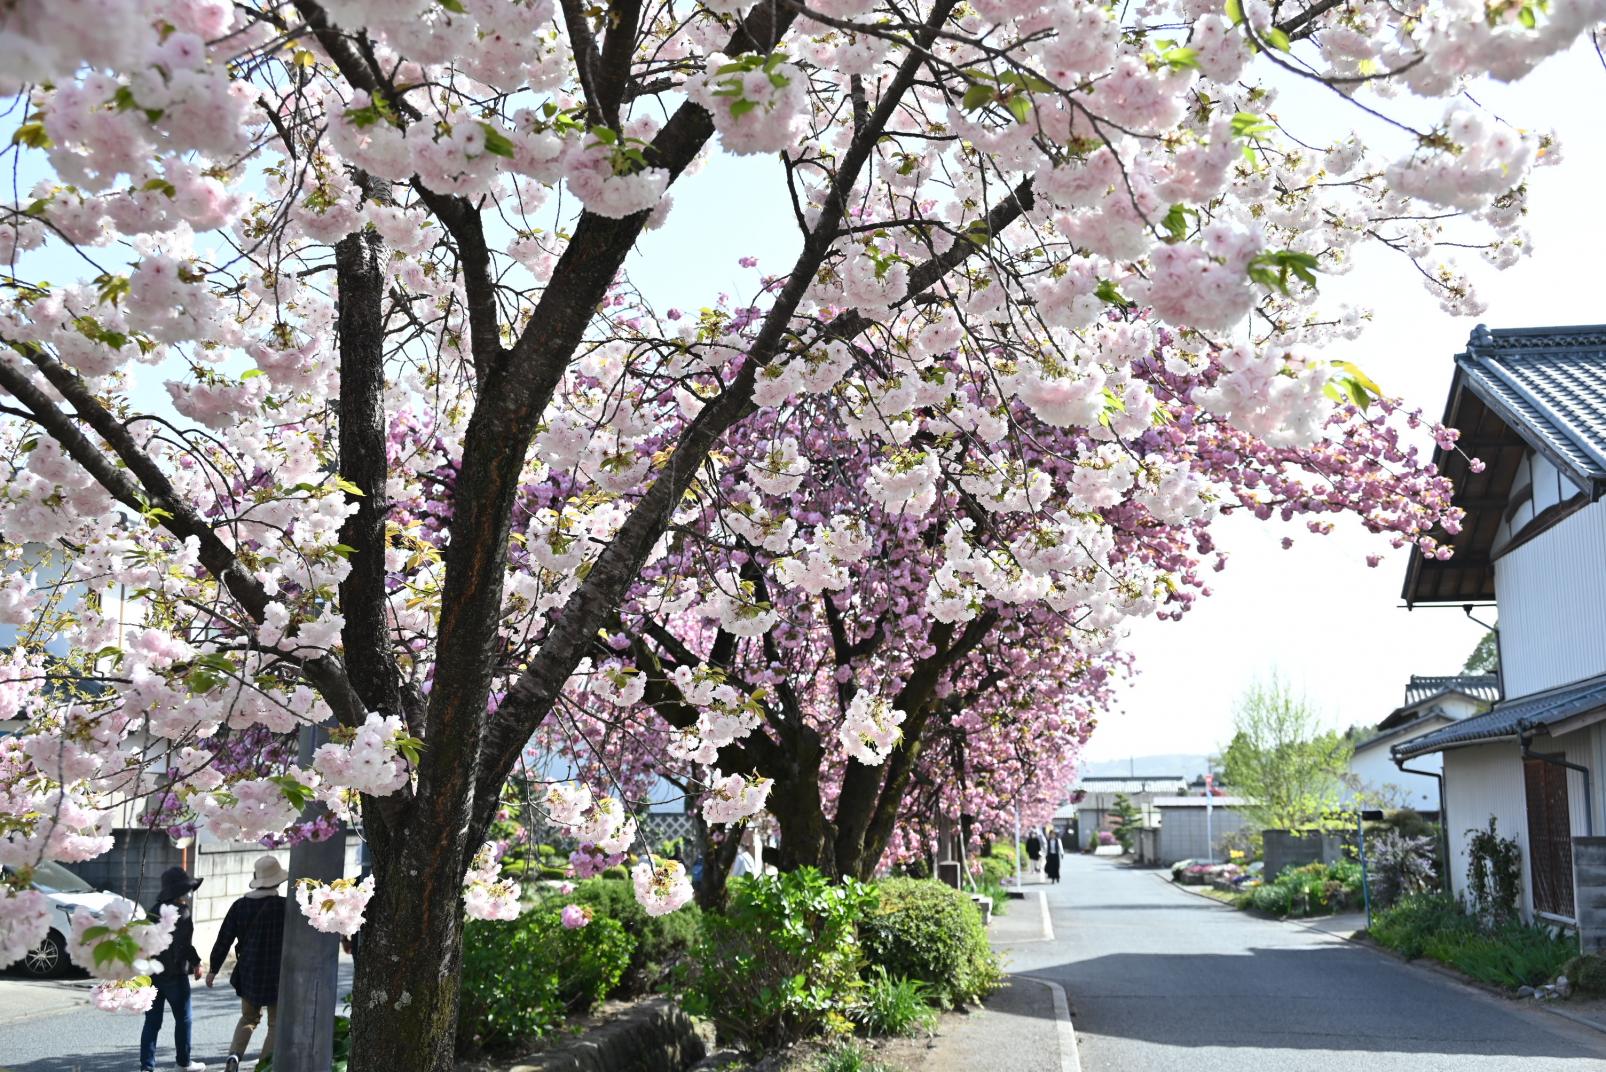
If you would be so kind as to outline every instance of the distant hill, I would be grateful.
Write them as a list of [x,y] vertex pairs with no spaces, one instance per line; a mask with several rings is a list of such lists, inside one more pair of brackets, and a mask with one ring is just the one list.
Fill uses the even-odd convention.
[[1204,773],[1207,769],[1208,757],[1203,754],[1156,754],[1122,759],[1087,761],[1083,764],[1083,776],[1099,777],[1177,775],[1189,779]]

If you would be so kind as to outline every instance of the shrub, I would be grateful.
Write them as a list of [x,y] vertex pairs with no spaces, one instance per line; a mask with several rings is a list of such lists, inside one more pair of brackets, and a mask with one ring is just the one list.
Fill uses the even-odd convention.
[[1497,925],[1516,917],[1521,889],[1521,849],[1514,838],[1503,838],[1498,835],[1496,818],[1491,815],[1486,830],[1468,829],[1468,892],[1475,914],[1484,922]]
[[564,929],[558,912],[538,908],[513,921],[470,921],[465,929],[458,1039],[459,1052],[505,1047],[547,1033],[561,1023],[567,1013],[587,1011],[616,987],[629,964],[634,942],[619,922],[600,915],[583,928]]
[[688,905],[670,914],[657,917],[649,915],[636,899],[631,881],[609,878],[597,878],[579,882],[569,895],[550,894],[543,904],[544,908],[559,909],[568,902],[591,908],[595,914],[618,921],[635,943],[620,989],[632,994],[645,993],[657,987],[675,965],[685,959],[696,944],[700,933],[700,912],[695,905]]
[[1250,891],[1247,906],[1271,915],[1300,917],[1325,914],[1358,904],[1361,900],[1361,870],[1358,864],[1346,859],[1330,864],[1315,863],[1286,869],[1273,880]]
[[616,865],[605,869],[601,873],[601,877],[605,879],[629,880],[629,871],[622,865]]
[[1434,838],[1426,837],[1407,837],[1390,828],[1371,838],[1368,847],[1368,861],[1372,895],[1375,904],[1386,908],[1404,897],[1430,892],[1436,883]]
[[1424,955],[1429,938],[1441,933],[1453,931],[1471,932],[1476,929],[1475,923],[1452,897],[1441,894],[1420,894],[1405,897],[1393,906],[1375,914],[1369,932],[1374,940],[1412,960]]
[[851,880],[833,884],[815,869],[806,868],[773,876],[744,876],[730,881],[725,911],[704,914],[701,940],[685,972],[683,1005],[688,1012],[711,1019],[721,1039],[752,1053],[772,1049],[827,1028],[847,1029],[846,1013],[854,1007],[860,987],[859,970],[863,957],[856,935],[856,924],[877,900],[876,888]]
[[877,884],[880,900],[860,926],[860,935],[869,963],[883,967],[890,975],[918,980],[931,986],[933,999],[943,1005],[975,1001],[1000,985],[1002,972],[990,948],[980,914],[967,895],[935,880],[887,879]]
[[1097,835],[1097,846],[1108,846],[1118,844],[1118,838],[1117,834],[1110,831],[1099,831]]
[[884,967],[877,965],[865,980],[858,1007],[854,1010],[852,1018],[862,1026],[867,1034],[901,1036],[911,1035],[922,1029],[929,1032],[935,1024],[936,1011],[927,999],[930,988],[923,981],[890,976]]

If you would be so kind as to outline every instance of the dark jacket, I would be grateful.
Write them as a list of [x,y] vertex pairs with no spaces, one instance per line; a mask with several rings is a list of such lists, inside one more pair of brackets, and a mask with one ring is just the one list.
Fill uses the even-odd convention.
[[193,944],[194,926],[189,906],[176,904],[173,900],[162,898],[153,905],[150,915],[154,919],[159,917],[163,905],[174,904],[179,910],[179,917],[174,929],[171,944],[155,957],[161,968],[154,977],[168,979],[186,977],[203,963]]
[[229,980],[240,997],[260,1007],[276,1005],[287,900],[281,895],[261,897],[243,897],[235,901],[228,910],[211,953],[210,969],[215,975],[227,959],[231,945],[236,945],[236,966]]

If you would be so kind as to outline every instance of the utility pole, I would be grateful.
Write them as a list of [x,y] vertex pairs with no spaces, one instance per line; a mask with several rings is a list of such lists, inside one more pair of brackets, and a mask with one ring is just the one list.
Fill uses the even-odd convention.
[[[276,1072],[328,1072],[332,1064],[334,1020],[339,987],[339,935],[316,931],[301,913],[295,897],[300,879],[308,878],[326,882],[343,877],[345,858],[344,829],[322,842],[302,842],[291,848],[286,912],[273,1065]],[[327,739],[323,727],[308,725],[300,730],[299,763],[309,768],[316,748]],[[302,813],[301,822],[318,819],[327,813],[323,803],[314,801]]]

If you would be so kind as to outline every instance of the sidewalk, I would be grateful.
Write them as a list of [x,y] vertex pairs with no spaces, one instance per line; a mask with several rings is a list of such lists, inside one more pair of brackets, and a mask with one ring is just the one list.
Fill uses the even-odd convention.
[[[1057,984],[1025,974],[1011,975],[1003,988],[986,999],[982,1007],[943,1018],[935,1047],[920,1067],[923,1072],[974,1072],[979,1069],[1007,1068],[1012,1072],[1081,1072],[1065,994]],[[995,915],[989,927],[989,939],[1010,972],[1011,950],[1030,949],[1034,943],[1054,941],[1054,933],[1045,895],[1048,883],[1027,879],[1021,899],[1011,898],[1004,915]]]

